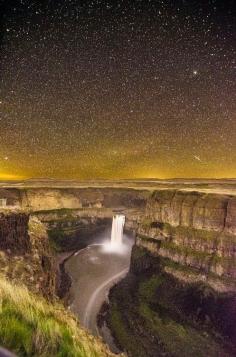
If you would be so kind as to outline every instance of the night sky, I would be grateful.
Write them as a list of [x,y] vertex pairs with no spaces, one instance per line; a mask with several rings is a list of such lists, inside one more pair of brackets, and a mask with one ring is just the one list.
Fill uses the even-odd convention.
[[235,79],[236,31],[235,27],[236,19],[233,14],[233,1],[193,1],[189,0],[161,1],[147,0],[125,1],[53,1],[1,0],[0,72],[0,178],[7,179],[30,177],[47,177],[83,179],[112,178],[236,177],[236,83]]

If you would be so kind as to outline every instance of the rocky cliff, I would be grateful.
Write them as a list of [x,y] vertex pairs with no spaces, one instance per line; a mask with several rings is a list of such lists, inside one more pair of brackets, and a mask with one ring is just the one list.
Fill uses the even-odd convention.
[[235,220],[236,210],[236,197],[227,195],[215,194],[209,194],[198,192],[188,192],[172,190],[164,190],[162,191],[154,191],[147,203],[146,212],[146,216],[157,222],[168,223],[174,227],[178,226],[191,227],[191,228],[221,232],[222,231],[229,234],[236,234],[236,224]]
[[153,192],[147,200],[145,211],[142,216],[129,217],[128,226],[136,230],[136,243],[132,251],[130,271],[127,277],[111,290],[109,298],[110,302],[106,318],[118,345],[128,352],[129,356],[213,356],[235,356],[236,326],[236,202],[236,196],[169,190],[159,190]]
[[10,212],[5,213],[1,212],[0,215],[0,250],[8,251],[13,252],[29,252],[31,244],[30,243],[30,238],[28,232],[28,227],[29,215],[22,213],[8,213]]
[[[181,276],[180,272],[181,266],[187,267],[195,269],[194,279],[196,278],[204,280],[208,279],[216,290],[235,290],[236,266],[236,197],[223,195],[209,194],[205,194],[197,192],[186,192],[167,190],[169,191],[157,191],[148,199],[145,214],[137,230],[137,245],[147,248],[152,254],[164,257],[179,265],[179,271],[177,268],[173,269],[173,274]],[[183,274],[183,280],[187,276]]]
[[50,241],[57,252],[77,250],[83,248],[92,243],[94,243],[94,238],[100,231],[111,227],[111,222],[112,210],[96,210],[92,209],[90,210],[82,209],[84,210],[70,209],[60,209],[62,210],[46,211],[40,211],[34,214],[44,225],[47,229]]
[[49,240],[44,226],[37,217],[21,211],[17,212],[2,211],[0,218],[0,319],[0,345],[19,356],[102,356],[107,357],[114,356],[100,340],[95,338],[81,328],[76,318],[58,302],[55,296],[55,266],[54,256],[49,244]]
[[120,188],[62,188],[58,189],[48,188],[30,188],[26,189],[19,189],[17,194],[18,196],[18,202],[22,209],[27,209],[26,208],[34,211],[45,210],[50,210],[66,208],[76,209],[81,208],[123,208],[128,208],[140,206],[144,206],[146,202],[146,198],[149,194],[149,192],[144,190],[140,190]]
[[[99,226],[98,222],[104,222],[112,216],[114,211],[122,211],[126,216],[126,228],[135,230],[137,234],[136,244],[147,248],[152,254],[164,257],[177,264],[174,270],[170,266],[166,269],[184,279],[198,279],[202,281],[208,280],[216,290],[234,290],[236,273],[235,265],[236,209],[236,196],[174,190],[157,190],[153,192],[145,190],[138,190],[127,188],[50,188],[4,189],[3,195],[10,194],[21,208],[37,214],[38,218],[48,225],[51,232],[63,237],[71,234],[75,239],[84,235]],[[2,234],[0,245],[4,246],[6,238],[9,245],[18,247],[14,237],[14,230],[10,230],[8,226],[12,218],[4,217],[1,224]],[[20,231],[20,225],[14,229],[19,240],[27,233]],[[19,245],[24,249],[29,249],[29,239],[25,238]],[[182,267],[189,268],[188,275],[181,271]],[[25,219],[19,215],[18,221]],[[70,244],[69,239],[65,242]],[[5,228],[9,233],[5,233]]]
[[48,298],[52,298],[55,293],[55,263],[53,253],[50,247],[47,233],[44,226],[36,217],[32,217],[27,213],[19,211],[20,212],[2,212],[0,216],[0,273],[13,282],[20,283],[30,288],[31,291],[41,293]]
[[[50,356],[68,355],[79,356],[114,356],[104,344],[80,327],[77,319],[59,303],[55,295],[56,287],[56,275],[55,252],[51,247],[45,224],[35,214],[30,214],[21,210],[12,212],[3,209],[0,215],[0,329],[0,344],[20,356],[32,355],[39,356],[45,355]],[[58,219],[58,214],[53,217]]]

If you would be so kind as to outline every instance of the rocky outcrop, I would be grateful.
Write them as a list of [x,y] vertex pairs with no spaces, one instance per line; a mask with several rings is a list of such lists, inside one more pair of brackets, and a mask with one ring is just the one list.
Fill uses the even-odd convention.
[[31,247],[30,238],[28,232],[28,227],[29,215],[24,213],[0,213],[0,250],[8,251],[13,252],[20,252],[22,253],[29,252]]
[[50,246],[48,236],[44,226],[36,217],[32,217],[27,213],[18,211],[20,212],[2,212],[0,218],[0,273],[5,276],[13,282],[25,285],[33,292],[41,293],[48,298],[53,298],[55,294],[55,265],[54,256]]
[[117,344],[132,356],[212,356],[230,356],[235,355],[236,330],[235,326],[236,314],[236,196],[171,190],[160,190],[154,192],[148,199],[144,214],[135,218],[131,216],[128,219],[128,227],[136,230],[136,243],[132,250],[130,270],[126,278],[111,289],[106,317],[106,322],[110,327]]
[[148,199],[145,214],[142,221],[139,225],[137,232],[137,245],[145,247],[154,255],[164,257],[183,266],[193,268],[198,270],[199,279],[208,279],[212,281],[212,274],[220,278],[222,284],[216,283],[214,287],[217,289],[235,290],[236,266],[236,219],[234,218],[236,213],[236,197],[232,196],[198,193],[200,192],[185,192],[169,190],[167,191],[157,191]]
[[88,211],[84,210],[70,209],[60,209],[62,210],[44,211],[40,211],[34,214],[44,225],[46,227],[50,241],[57,252],[71,252],[85,247],[94,242],[94,236],[98,234],[100,231],[111,227],[111,221],[112,211],[100,210],[97,211],[93,209]]
[[30,216],[29,225],[29,231],[30,239],[32,247],[31,254],[27,256],[30,260],[30,263],[33,269],[34,273],[33,279],[31,278],[33,285],[33,290],[43,293],[44,296],[51,298],[55,298],[56,288],[56,262],[55,253],[51,246],[48,235],[47,231],[44,224],[35,216]]
[[150,193],[144,190],[109,188],[59,188],[55,189],[51,188],[30,188],[26,189],[19,189],[19,203],[22,208],[26,208],[34,211],[45,210],[52,210],[66,208],[76,209],[85,208],[121,208],[119,209],[127,208],[145,206],[147,197]]
[[174,227],[178,226],[189,227],[197,229],[223,232],[230,234],[236,234],[236,223],[235,219],[236,211],[236,197],[227,195],[215,194],[206,194],[198,192],[189,192],[170,190],[165,190],[161,191],[155,191],[148,201],[146,209],[146,216],[157,222],[168,223]]

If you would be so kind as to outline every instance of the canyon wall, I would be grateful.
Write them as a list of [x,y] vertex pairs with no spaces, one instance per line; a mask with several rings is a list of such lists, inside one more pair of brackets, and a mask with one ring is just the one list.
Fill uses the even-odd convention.
[[[51,249],[47,232],[44,225],[37,216],[20,210],[16,211],[14,204],[14,211],[3,209],[0,213],[0,344],[9,351],[4,350],[4,356],[14,355],[7,351],[15,352],[14,356],[40,356],[44,355],[51,356],[68,355],[79,356],[83,355],[96,356],[113,356],[101,340],[97,339],[81,328],[76,317],[60,304],[56,295],[56,272],[55,251]],[[1,357],[4,349],[0,348]],[[64,283],[66,278],[61,274]]]
[[20,212],[8,212],[0,212],[0,273],[12,282],[19,284],[20,283],[29,287],[31,291],[41,293],[48,298],[53,298],[55,294],[55,265],[54,256],[50,246],[47,233],[43,224],[35,217],[31,217],[28,213]]
[[57,275],[57,283],[60,279],[59,266],[55,262],[55,253],[67,252],[80,249],[93,242],[96,234],[100,231],[111,227],[111,219],[115,211],[132,211],[139,207],[143,211],[145,207],[146,199],[149,193],[145,191],[137,191],[132,189],[88,188],[5,188],[0,190],[0,196],[7,205],[1,208],[0,219],[0,271],[13,281],[20,281],[28,286],[33,291],[37,292],[41,290],[48,297],[54,295],[55,290],[59,291],[60,287],[54,282]]
[[144,190],[109,188],[62,188],[58,189],[46,188],[37,188],[33,189],[23,189],[19,190],[18,195],[19,204],[22,208],[35,211],[44,210],[52,210],[64,208],[76,209],[97,208],[127,208],[144,206],[146,202],[146,198],[149,194],[149,192]]
[[146,210],[146,216],[155,221],[164,223],[168,223],[174,227],[178,226],[191,227],[197,229],[216,231],[223,231],[230,234],[236,234],[236,223],[235,219],[236,213],[236,197],[218,194],[207,194],[199,192],[189,192],[170,190],[165,190],[163,191],[155,191],[148,200]]
[[105,210],[90,210],[89,211],[81,210],[62,209],[62,210],[53,211],[52,213],[40,211],[34,214],[44,225],[46,227],[51,244],[57,252],[70,251],[70,252],[84,248],[88,245],[95,242],[98,243],[98,237],[100,232],[111,228],[111,218],[112,212]]
[[[179,270],[174,268],[173,272],[177,277],[181,266],[195,269],[199,279],[203,280],[209,277],[219,277],[221,281],[227,279],[227,287],[234,288],[229,282],[236,277],[235,261],[236,255],[235,241],[236,233],[236,196],[175,190],[157,190],[153,192],[145,190],[139,190],[127,188],[43,188],[7,189],[0,191],[0,196],[7,197],[24,211],[28,211],[33,215],[37,214],[40,221],[44,222],[49,229],[55,228],[55,233],[59,233],[58,229],[64,232],[77,231],[77,236],[89,231],[88,226],[96,228],[98,222],[108,221],[116,211],[126,214],[126,228],[134,230],[137,234],[136,245],[145,247],[154,255],[164,257],[179,265]],[[8,219],[4,218],[1,224],[1,237],[0,245],[4,245],[7,238],[10,245],[11,233],[6,234],[4,230],[7,229]],[[17,239],[21,239],[22,232],[16,226]],[[224,287],[216,284],[215,289],[224,289]],[[24,219],[19,212],[17,220]],[[24,244],[29,244],[25,238]]]
[[30,252],[30,238],[28,232],[28,227],[29,215],[22,213],[0,213],[0,250],[15,252]]
[[[181,266],[195,269],[199,279],[204,280],[209,279],[216,289],[235,289],[236,267],[236,196],[209,194],[194,192],[187,193],[179,191],[169,190],[167,191],[155,191],[148,200],[144,216],[137,229],[137,245],[147,248],[154,255],[163,257],[178,264],[173,268],[166,268],[177,276],[181,276]],[[182,278],[185,279],[187,274],[183,274]]]
[[143,215],[135,217],[128,217],[128,226],[136,230],[136,243],[132,250],[130,269],[128,276],[111,289],[109,296],[109,306],[104,310],[106,323],[112,331],[117,344],[131,356],[149,357],[162,356],[176,357],[191,356],[225,356],[232,357],[236,352],[236,234],[236,196],[169,190],[159,190],[153,192],[148,199]]
[[[52,231],[64,242],[67,250],[69,244],[77,245],[78,236],[87,238],[92,231],[106,224],[115,212],[123,212],[126,216],[126,228],[136,231],[136,245],[145,248],[155,256],[160,256],[177,265],[173,266],[169,265],[166,269],[177,277],[185,280],[198,279],[202,281],[208,280],[211,285],[217,290],[235,290],[236,264],[236,196],[175,190],[159,190],[153,191],[118,188],[103,188],[54,188],[4,189],[0,194],[10,199],[23,210],[35,215]],[[29,249],[29,239],[26,231],[22,231],[22,224],[17,225],[11,230],[13,216],[2,216],[0,227],[0,248],[7,244],[12,249]],[[23,213],[16,213],[18,223],[25,219]],[[72,240],[64,239],[71,234]]]

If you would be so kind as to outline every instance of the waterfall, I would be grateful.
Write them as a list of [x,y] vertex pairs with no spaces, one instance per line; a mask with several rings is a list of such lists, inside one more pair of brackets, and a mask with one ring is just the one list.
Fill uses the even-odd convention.
[[125,222],[125,216],[123,215],[116,215],[114,216],[113,217],[112,227],[111,238],[111,246],[118,246],[118,247],[122,245],[123,235],[123,230]]

